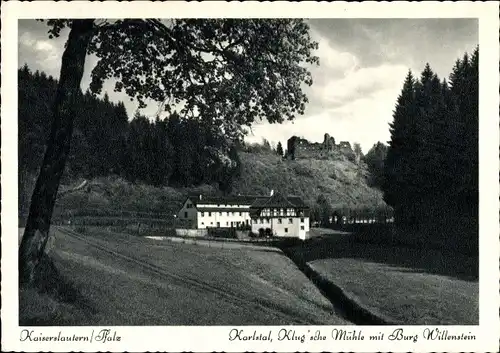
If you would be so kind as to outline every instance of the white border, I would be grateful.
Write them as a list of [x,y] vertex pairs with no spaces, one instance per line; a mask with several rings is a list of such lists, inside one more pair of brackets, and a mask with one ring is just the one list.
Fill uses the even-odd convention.
[[[175,1],[162,3],[138,2],[44,2],[2,2],[2,33],[2,99],[2,184],[2,284],[2,348],[6,351],[155,351],[355,351],[497,351],[499,342],[499,240],[498,183],[499,159],[498,151],[499,141],[498,110],[499,106],[498,45],[499,23],[498,2],[475,3],[461,2],[379,3],[375,2],[355,3],[318,3],[314,2],[292,3],[283,2],[265,3],[252,2],[238,3],[213,2],[189,3]],[[480,284],[480,325],[443,327],[452,332],[473,333],[479,338],[475,341],[427,341],[419,339],[417,343],[409,342],[335,341],[298,343],[294,342],[279,342],[275,339],[272,343],[246,342],[228,342],[229,327],[114,327],[122,337],[122,342],[103,344],[20,342],[18,322],[17,262],[17,93],[18,19],[58,18],[191,17],[294,17],[317,18],[479,18],[480,66]],[[351,327],[358,330],[362,329],[366,335],[393,331],[388,327]],[[87,334],[96,327],[65,327],[64,334]],[[405,332],[421,334],[424,326],[404,326]],[[47,334],[58,334],[60,327],[35,328]],[[294,327],[298,331],[316,330],[311,327]],[[328,334],[332,328],[323,326],[321,330]],[[263,332],[272,327],[254,327]],[[253,332],[253,326],[244,329]]]

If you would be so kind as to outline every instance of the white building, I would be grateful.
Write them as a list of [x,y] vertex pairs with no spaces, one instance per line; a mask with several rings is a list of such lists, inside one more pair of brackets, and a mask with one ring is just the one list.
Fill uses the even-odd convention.
[[255,233],[278,236],[298,237],[305,240],[309,227],[309,209],[299,197],[288,197],[278,194],[269,196],[231,196],[219,197],[198,195],[194,197],[188,197],[184,203],[178,214],[179,221],[184,223],[188,228],[202,229],[211,227],[216,228],[235,228],[246,226]]
[[237,227],[243,225],[250,226],[250,207],[257,197],[253,196],[226,196],[228,197],[198,195],[189,197],[184,203],[178,214],[178,219],[182,221],[186,221],[190,228],[202,229],[211,227],[218,228],[224,228]]
[[298,197],[286,197],[280,194],[276,194],[264,199],[256,200],[251,207],[252,231],[255,233],[271,234],[279,237],[296,237],[305,240],[309,231],[309,207]]

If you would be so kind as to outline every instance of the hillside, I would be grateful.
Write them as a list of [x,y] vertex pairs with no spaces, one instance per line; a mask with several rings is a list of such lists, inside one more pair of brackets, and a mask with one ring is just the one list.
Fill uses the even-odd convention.
[[242,163],[242,170],[241,177],[235,181],[234,192],[239,193],[254,193],[263,194],[267,193],[272,189],[286,193],[301,196],[307,203],[313,204],[321,193],[325,196],[333,208],[345,207],[349,208],[372,207],[384,205],[381,192],[377,189],[368,186],[366,180],[369,175],[366,165],[362,162],[358,165],[341,155],[310,158],[313,156],[299,157],[295,160],[285,160],[273,153],[251,153],[241,152],[240,156]]
[[[320,194],[324,195],[333,208],[351,208],[374,207],[384,205],[381,192],[377,189],[368,186],[366,180],[369,174],[366,166],[362,161],[359,166],[342,156],[317,158],[299,158],[295,160],[284,160],[274,153],[264,151],[259,153],[240,152],[242,167],[241,176],[234,182],[233,193],[250,194],[267,194],[272,190],[300,196],[310,205],[314,204]],[[187,193],[192,192],[207,194],[218,193],[216,186],[209,185],[187,188],[155,187],[141,183],[132,183],[118,177],[102,177],[88,181],[86,187],[66,194],[65,190],[74,188],[81,183],[82,179],[74,180],[61,186],[60,194],[64,194],[57,202],[54,217],[62,213],[84,216],[108,216],[116,211],[134,211],[129,216],[134,217],[136,212],[156,214],[160,217],[175,213]],[[34,183],[31,181],[29,189],[24,190],[24,199],[28,200]]]

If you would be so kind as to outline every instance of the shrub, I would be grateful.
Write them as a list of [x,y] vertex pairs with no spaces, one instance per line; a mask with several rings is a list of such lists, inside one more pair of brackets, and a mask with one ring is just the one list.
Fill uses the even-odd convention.
[[87,231],[87,227],[86,227],[82,225],[78,225],[77,227],[76,225],[75,231],[78,233],[85,234]]
[[245,231],[249,231],[251,230],[251,226],[243,223],[238,225],[237,225],[236,229],[239,230]]
[[235,239],[237,238],[236,229],[234,228],[208,228],[207,230],[209,236],[221,238],[228,238]]

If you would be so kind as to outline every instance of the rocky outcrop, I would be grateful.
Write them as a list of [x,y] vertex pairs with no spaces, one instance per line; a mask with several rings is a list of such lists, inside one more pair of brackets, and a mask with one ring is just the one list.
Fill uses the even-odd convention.
[[327,133],[325,133],[324,138],[323,145],[323,149],[328,151],[332,151],[334,150],[336,146],[334,137],[331,136]]
[[294,160],[295,158],[297,146],[299,138],[297,136],[293,136],[287,140],[287,151],[286,155],[287,159],[291,159]]

